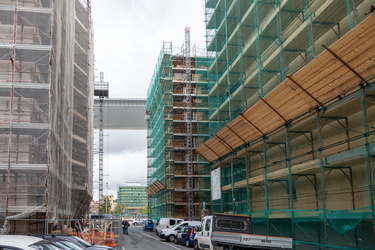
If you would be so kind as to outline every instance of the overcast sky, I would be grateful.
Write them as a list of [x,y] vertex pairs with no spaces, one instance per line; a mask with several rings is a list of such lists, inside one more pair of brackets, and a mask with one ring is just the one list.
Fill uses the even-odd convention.
[[[104,81],[109,82],[109,98],[128,98],[132,97],[147,98],[147,92],[163,42],[172,42],[173,47],[181,47],[185,39],[185,27],[190,27],[191,37],[191,46],[195,45],[199,48],[205,48],[204,0],[92,0],[92,9],[94,33],[95,67],[95,75],[99,76],[99,72],[104,72]],[[114,131],[104,130],[104,195],[108,194],[117,196],[118,186],[130,182],[141,182],[147,185],[147,150],[146,131],[142,130],[122,131]],[[98,200],[98,154],[95,154],[94,177],[94,200]],[[95,151],[98,151],[98,130],[95,134]]]

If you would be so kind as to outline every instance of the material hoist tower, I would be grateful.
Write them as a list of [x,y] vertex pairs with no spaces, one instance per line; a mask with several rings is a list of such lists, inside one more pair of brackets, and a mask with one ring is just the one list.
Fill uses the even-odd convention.
[[193,174],[194,170],[193,161],[194,156],[193,155],[193,126],[192,121],[193,123],[192,100],[192,88],[191,83],[192,79],[191,66],[190,43],[190,28],[186,26],[185,31],[185,51],[186,77],[185,83],[186,95],[186,123],[187,129],[186,142],[186,146],[187,150],[185,158],[187,165],[188,180],[187,184],[188,208],[188,216],[189,220],[193,220],[195,215],[194,202],[194,183]]
[[104,98],[108,98],[109,96],[109,84],[108,82],[104,82],[104,73],[100,71],[100,80],[99,82],[95,82],[94,95],[95,96],[99,97],[99,203],[101,204],[103,200],[103,155],[104,151],[103,136],[103,106]]

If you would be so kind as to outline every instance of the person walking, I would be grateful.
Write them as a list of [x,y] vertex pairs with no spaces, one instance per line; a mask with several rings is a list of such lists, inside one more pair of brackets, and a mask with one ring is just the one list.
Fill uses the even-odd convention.
[[128,229],[130,225],[128,221],[126,220],[125,219],[122,223],[123,230],[123,234],[129,235],[128,234]]

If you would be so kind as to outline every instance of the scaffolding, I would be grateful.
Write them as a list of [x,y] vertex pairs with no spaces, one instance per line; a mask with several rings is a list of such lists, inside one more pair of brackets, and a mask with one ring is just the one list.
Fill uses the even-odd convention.
[[99,99],[99,175],[98,173],[99,179],[99,203],[102,204],[103,200],[103,171],[104,165],[103,161],[104,157],[104,136],[103,125],[104,121],[103,116],[103,106],[104,98],[108,98],[109,96],[109,84],[108,82],[104,82],[104,73],[100,71],[100,81],[95,83],[94,91],[94,95],[98,97]]
[[54,1],[44,0],[22,1],[0,0],[0,154],[0,234],[19,234],[48,232],[53,228],[62,226],[60,218],[82,218],[88,209],[92,194],[92,136],[93,118],[92,114],[93,98],[92,84],[93,66],[90,6],[90,0],[84,4],[80,1]]
[[201,202],[210,202],[209,193],[209,167],[207,162],[194,152],[199,142],[208,139],[208,108],[207,98],[208,90],[206,74],[207,62],[206,57],[194,48],[191,54],[189,31],[188,27],[185,34],[186,41],[185,48],[173,48],[171,42],[164,42],[152,80],[150,85],[146,110],[148,118],[148,187],[146,191],[150,197],[150,213],[152,218],[156,219],[164,217],[177,217],[192,220],[200,219]]
[[334,248],[363,249],[374,249],[374,182],[373,178],[375,141],[374,34],[375,15],[368,17],[364,15],[370,7],[370,1],[269,1],[207,0],[206,5],[208,54],[211,61],[208,69],[210,110],[209,115],[211,138],[200,145],[196,151],[211,163],[212,170],[220,169],[221,173],[219,190],[222,197],[212,201],[211,209],[216,212],[252,215],[254,234],[293,237],[296,249],[330,249]]

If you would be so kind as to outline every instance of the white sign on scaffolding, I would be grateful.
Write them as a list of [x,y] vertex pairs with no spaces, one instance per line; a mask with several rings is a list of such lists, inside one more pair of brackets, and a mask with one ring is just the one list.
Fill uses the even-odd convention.
[[222,199],[221,198],[221,171],[219,167],[211,172],[211,192],[212,200]]

